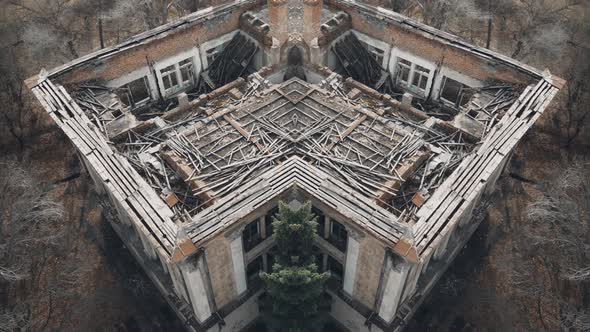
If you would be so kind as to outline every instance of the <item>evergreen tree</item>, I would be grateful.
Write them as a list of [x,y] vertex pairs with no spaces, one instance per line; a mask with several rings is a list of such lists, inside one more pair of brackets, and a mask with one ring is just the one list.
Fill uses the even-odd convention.
[[313,240],[315,236],[317,224],[316,218],[311,211],[311,203],[307,202],[295,211],[283,202],[279,202],[279,212],[273,219],[273,228],[277,245],[276,262],[272,268],[272,273],[261,273],[261,278],[266,284],[267,295],[262,304],[263,317],[270,331],[304,332],[321,330],[327,319],[329,308],[329,302],[325,296],[325,283],[329,277],[329,273],[319,273],[313,253]]

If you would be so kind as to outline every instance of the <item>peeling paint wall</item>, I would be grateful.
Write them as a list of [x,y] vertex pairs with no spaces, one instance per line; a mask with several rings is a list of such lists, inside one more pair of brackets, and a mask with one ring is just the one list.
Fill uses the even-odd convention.
[[237,294],[234,278],[234,273],[229,240],[223,236],[219,236],[210,242],[209,242],[205,250],[206,258],[208,266],[209,274],[217,308],[220,308],[229,303],[236,298]]
[[366,307],[374,309],[374,306],[378,290],[380,278],[382,272],[385,253],[385,248],[382,243],[369,236],[367,236],[361,241],[357,266],[357,271],[353,296]]

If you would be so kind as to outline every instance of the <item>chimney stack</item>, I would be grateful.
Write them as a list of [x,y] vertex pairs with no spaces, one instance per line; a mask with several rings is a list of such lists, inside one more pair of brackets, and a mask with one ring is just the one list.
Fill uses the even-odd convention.
[[312,40],[320,35],[321,17],[321,13],[323,4],[323,0],[303,0],[303,37],[305,42],[310,46],[312,45]]
[[288,0],[268,0],[268,11],[270,28],[271,36],[277,39],[279,43],[279,47],[283,45],[287,41],[288,37]]

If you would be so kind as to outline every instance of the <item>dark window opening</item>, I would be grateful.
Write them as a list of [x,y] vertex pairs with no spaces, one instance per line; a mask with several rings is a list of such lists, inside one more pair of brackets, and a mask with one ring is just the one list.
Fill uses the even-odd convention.
[[287,54],[287,68],[284,75],[283,80],[286,81],[294,77],[296,77],[302,80],[306,81],[306,76],[305,71],[303,67],[303,63],[304,55],[302,50],[297,46],[292,46],[289,50]]
[[401,83],[408,84],[409,82],[409,78],[412,64],[408,61],[400,58],[398,60],[398,67],[397,76],[398,82],[403,82]]
[[464,106],[468,103],[471,98],[472,94],[471,88],[459,82],[444,76],[443,86],[442,91],[440,97],[443,101],[453,104],[455,107]]
[[328,256],[327,264],[327,268],[331,273],[331,278],[341,283],[343,279],[344,273],[344,269],[342,264],[332,257]]
[[193,62],[191,58],[184,60],[179,63],[179,67],[181,75],[181,78],[183,85],[187,86],[193,84],[194,80],[194,69]]
[[275,262],[275,256],[272,254],[267,254],[267,266],[266,271],[267,273],[271,273],[273,270],[273,266]]
[[259,221],[257,220],[246,226],[242,234],[243,243],[244,249],[247,253],[249,251],[262,241],[260,233],[260,228]]
[[314,207],[312,207],[312,213],[317,217],[316,222],[317,220],[317,235],[321,237],[325,237],[325,231],[324,233],[325,227],[325,216],[322,211]]
[[330,235],[328,241],[337,248],[341,251],[346,251],[348,235],[346,229],[343,225],[336,221],[332,219],[330,227]]
[[264,271],[263,264],[263,258],[262,256],[263,255],[259,256],[248,264],[246,271],[248,281],[257,278],[259,275],[259,273]]
[[316,265],[319,272],[323,272],[323,255],[324,255],[318,247],[314,246],[312,249],[313,254],[314,258],[314,262]]
[[268,237],[272,236],[274,229],[272,224],[273,222],[273,218],[278,212],[278,207],[275,207],[268,212],[265,217],[265,227],[266,237]]
[[147,78],[144,76],[129,83],[117,89],[117,94],[120,98],[123,103],[127,106],[135,107],[139,104],[149,100],[151,97],[149,91],[149,86],[147,82]]

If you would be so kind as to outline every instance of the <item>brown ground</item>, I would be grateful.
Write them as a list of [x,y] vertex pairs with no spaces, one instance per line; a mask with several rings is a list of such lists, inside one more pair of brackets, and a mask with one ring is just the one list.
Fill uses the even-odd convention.
[[[50,194],[63,204],[65,211],[64,228],[68,229],[64,241],[71,241],[71,251],[63,253],[64,257],[50,257],[42,272],[40,284],[41,290],[34,296],[36,303],[33,307],[33,319],[37,323],[32,330],[107,331],[144,331],[181,330],[181,326],[163,298],[144,273],[112,229],[103,215],[100,200],[93,188],[92,181],[82,168],[71,145],[54,125],[43,132],[37,132],[26,145],[26,149],[22,155],[23,164],[35,166],[41,182],[52,186]],[[60,289],[51,307],[51,316],[46,288],[51,275],[75,261],[80,265],[80,271],[71,287]],[[8,305],[12,305],[20,290],[15,287],[11,290]],[[17,156],[18,152],[6,150],[2,153],[4,157]],[[45,330],[41,327],[49,315]]]

